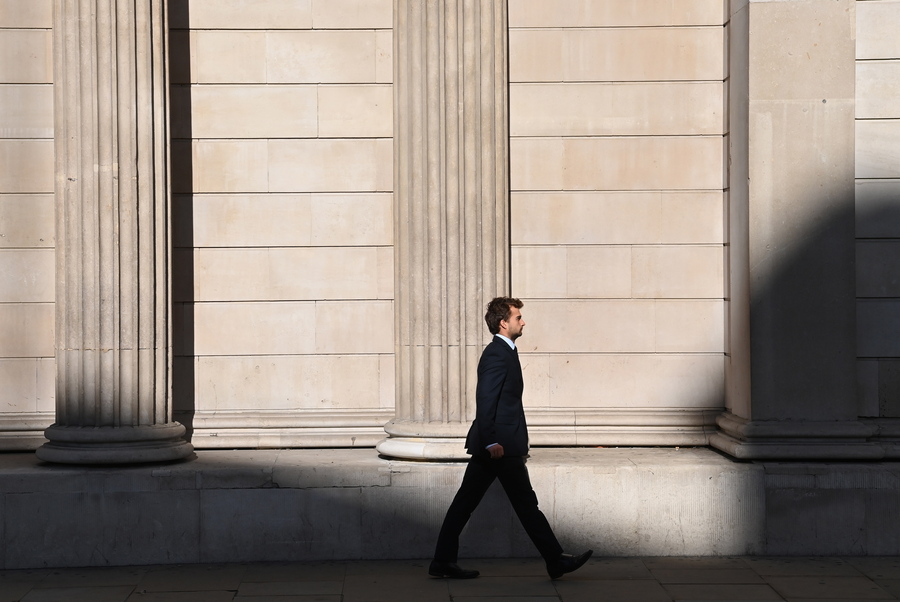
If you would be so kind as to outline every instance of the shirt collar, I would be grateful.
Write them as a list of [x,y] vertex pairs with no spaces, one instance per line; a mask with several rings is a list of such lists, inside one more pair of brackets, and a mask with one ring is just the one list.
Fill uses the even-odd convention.
[[508,344],[510,348],[514,350],[516,349],[516,345],[515,344],[512,340],[505,336],[500,334],[496,334],[495,336],[498,337]]

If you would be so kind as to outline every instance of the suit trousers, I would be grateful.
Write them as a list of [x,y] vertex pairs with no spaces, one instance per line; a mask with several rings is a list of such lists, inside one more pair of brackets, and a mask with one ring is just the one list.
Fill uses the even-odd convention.
[[536,494],[533,490],[525,463],[525,457],[507,456],[493,460],[487,455],[471,457],[461,485],[448,510],[438,537],[434,559],[445,562],[457,562],[459,537],[473,512],[494,480],[499,479],[502,486],[526,532],[545,560],[556,560],[563,551],[546,518],[539,508]]

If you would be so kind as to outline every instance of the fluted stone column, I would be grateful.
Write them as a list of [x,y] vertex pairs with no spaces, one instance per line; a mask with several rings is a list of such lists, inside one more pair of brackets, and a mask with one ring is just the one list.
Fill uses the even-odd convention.
[[183,438],[185,427],[171,420],[170,278],[169,201],[165,0],[56,0],[54,17],[56,253],[56,357],[57,361],[56,422],[44,433],[49,441],[36,454],[45,461],[68,463],[122,463],[168,461],[189,456],[193,449]]
[[464,436],[474,412],[474,390],[477,362],[488,335],[483,317],[488,300],[509,290],[508,195],[507,9],[506,0],[394,0],[395,303],[396,369],[397,394],[395,418],[384,428],[390,436],[376,446],[380,453],[399,458],[450,459],[465,457]]

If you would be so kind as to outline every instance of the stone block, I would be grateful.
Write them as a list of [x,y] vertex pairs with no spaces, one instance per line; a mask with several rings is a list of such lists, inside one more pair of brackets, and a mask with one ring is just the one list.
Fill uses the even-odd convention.
[[594,352],[630,352],[653,351],[655,346],[656,306],[655,301],[632,300],[575,301],[571,300],[548,301],[526,299],[523,314],[527,325],[524,335],[516,344],[524,351],[583,353]]
[[323,354],[366,353],[393,353],[394,347],[393,303],[389,301],[320,301],[315,304],[315,353]]
[[363,86],[335,86],[318,86],[318,133],[319,137],[334,138],[346,137],[351,138],[377,137],[390,138],[393,134],[393,93],[391,85]]
[[755,2],[750,13],[750,22],[749,85],[754,100],[817,100],[853,99],[854,95],[854,35],[852,19],[846,17],[857,3],[853,0],[839,0],[827,2]]
[[724,353],[724,302],[720,300],[661,300],[656,302],[655,351],[661,352]]
[[896,34],[900,26],[900,0],[880,0],[874,1],[856,2],[856,55],[858,59],[893,59],[900,58],[900,40]]
[[721,407],[724,399],[724,356],[720,354],[555,354],[549,356],[549,405],[553,407],[606,408],[655,408],[677,409]]
[[393,22],[393,5],[392,0],[312,0],[313,28],[318,29],[391,29]]
[[857,327],[857,356],[861,358],[872,357],[900,357],[900,301],[893,299],[859,299],[857,303],[856,323]]
[[551,402],[550,391],[550,373],[551,355],[538,353],[521,353],[520,358],[525,386],[525,393],[523,397],[523,403],[526,408],[542,408],[549,407]]
[[0,362],[0,383],[2,383],[2,393],[0,393],[0,405],[4,412],[19,413],[31,413],[45,411],[53,411],[55,395],[55,361],[51,358],[2,358]]
[[268,165],[269,189],[273,192],[365,192],[388,191],[392,189],[393,166],[392,141],[383,139],[322,139],[302,140],[268,140]]
[[[143,492],[91,490],[87,491],[8,494],[4,496],[6,509],[5,531],[6,569],[57,566],[93,566],[188,563],[202,560],[197,554],[201,533],[197,491],[161,491]],[[42,525],[43,538],[34,538],[34,524]],[[13,520],[27,515],[31,520]]]
[[388,193],[378,194],[313,194],[310,198],[311,223],[310,244],[320,246],[356,246],[375,245],[385,246],[393,244],[393,202],[392,195]]
[[316,304],[312,302],[260,303],[198,303],[193,306],[194,317],[194,347],[197,355],[275,355],[311,354],[316,352]]
[[[200,498],[200,562],[235,562],[314,558],[318,559],[359,558],[361,546],[361,491],[358,487],[307,489],[254,489],[232,490],[226,489],[203,491]],[[265,508],[265,512],[247,512],[246,508]]]
[[857,61],[856,66],[856,119],[887,119],[900,117],[900,108],[897,107],[896,98],[900,97],[900,60],[892,61]]
[[55,254],[53,249],[0,249],[0,303],[55,302]]
[[856,289],[858,297],[900,297],[900,240],[858,240],[856,246]]
[[392,257],[380,256],[375,247],[317,247],[313,248],[199,249],[194,253],[194,276],[193,301],[240,301],[344,299],[376,299],[385,286],[379,286],[379,277],[383,272],[392,273],[392,263],[383,271],[378,264],[380,258],[392,261]]
[[41,83],[53,83],[52,48],[52,36],[50,30],[7,29],[0,31],[0,83],[22,84]]
[[0,358],[20,358],[53,357],[55,353],[54,343],[55,321],[54,305],[50,303],[0,303]]
[[388,31],[379,30],[375,32],[375,83],[393,83],[393,31]]
[[312,220],[309,195],[283,195],[279,194],[263,195],[202,195],[174,196],[173,203],[176,214],[175,225],[189,225],[189,229],[176,238],[175,246],[198,247],[245,247],[310,246],[311,240]]
[[900,238],[900,179],[874,180],[861,180],[857,179],[855,193],[856,201],[856,235],[860,238]]
[[654,192],[512,193],[511,198],[511,237],[513,245],[550,244],[654,244],[679,243],[723,243],[723,194],[717,191],[703,191],[681,192]]
[[55,243],[54,199],[52,194],[19,195],[15,194],[0,194],[0,248],[10,248],[14,247],[43,248],[53,247]]
[[675,3],[665,0],[645,0],[641,2],[609,2],[602,0],[569,0],[564,10],[545,0],[509,0],[509,24],[511,28],[551,28],[663,26],[724,25],[725,12],[720,0],[685,0]]
[[4,9],[0,14],[0,28],[28,29],[32,28],[51,29],[53,22],[53,0],[5,0]]
[[635,246],[632,251],[632,293],[634,297],[643,298],[724,298],[724,249],[720,246],[659,246],[649,247]]
[[312,27],[311,0],[268,0],[262,6],[252,0],[190,0],[189,21],[191,29],[239,29],[243,30],[264,29],[308,29]]
[[266,76],[269,83],[371,83],[375,81],[375,33],[370,31],[308,30],[304,31],[271,31],[266,33]]
[[190,44],[191,52],[191,65],[190,72],[194,83],[265,83],[267,79],[267,32],[256,31],[199,30],[191,32]]
[[561,83],[515,84],[510,86],[510,132],[512,136],[609,136],[722,134],[724,129],[723,106],[724,83],[719,82],[655,82],[651,83]]
[[511,190],[634,190],[723,189],[723,146],[721,136],[700,137],[566,138],[557,139],[515,138],[510,141]]
[[724,27],[704,27],[593,29],[589,28],[569,29],[512,29],[509,34],[509,82],[555,82],[652,81],[723,80],[725,75],[724,54]]
[[856,124],[856,178],[900,178],[900,120],[858,120]]
[[830,550],[832,555],[861,555],[865,549],[865,491],[852,489],[778,488],[769,485],[767,476],[766,494],[766,537],[768,554],[789,556],[807,554],[809,549]]
[[53,193],[53,140],[30,140],[0,139],[0,193]]
[[857,360],[857,383],[859,414],[860,417],[879,417],[879,360]]
[[900,418],[900,360],[888,359],[882,359],[877,362],[878,370],[878,386],[877,390],[878,404],[878,412],[877,416],[884,418]]
[[192,143],[192,157],[193,191],[198,193],[207,192],[265,192],[268,188],[268,178],[267,169],[271,164],[268,144],[266,140],[197,140]]
[[202,357],[197,359],[196,372],[196,409],[211,412],[229,410],[265,411],[270,410],[347,410],[381,407],[380,382],[382,378],[380,355],[345,356],[337,355],[275,356]]
[[567,248],[567,297],[572,298],[629,298],[633,296],[633,284],[632,263],[633,249],[629,247],[620,247],[572,246]]
[[317,136],[317,95],[315,86],[299,86],[263,85],[224,86],[194,86],[191,90],[191,133],[193,138],[296,138]]
[[0,105],[5,108],[0,114],[0,138],[53,138],[53,91],[52,86],[44,85],[8,85],[0,87]]
[[511,262],[512,294],[520,297],[531,298],[567,298],[567,249],[563,247],[551,247],[513,247],[511,251]]

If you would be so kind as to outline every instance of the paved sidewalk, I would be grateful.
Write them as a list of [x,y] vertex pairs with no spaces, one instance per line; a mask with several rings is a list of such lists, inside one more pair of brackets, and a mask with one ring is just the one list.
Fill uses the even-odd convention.
[[346,602],[580,602],[797,601],[860,602],[868,600],[900,600],[900,557],[828,558],[671,558],[593,558],[584,568],[557,581],[549,580],[539,559],[493,559],[467,560],[461,565],[481,570],[481,578],[460,581],[427,577],[427,560],[357,561],[113,567],[103,568],[15,570],[0,571],[0,602]]

